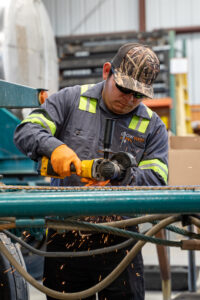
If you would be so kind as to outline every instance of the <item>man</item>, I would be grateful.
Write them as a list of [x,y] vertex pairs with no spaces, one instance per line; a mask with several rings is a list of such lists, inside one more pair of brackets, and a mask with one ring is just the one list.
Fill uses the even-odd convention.
[[[105,122],[105,118],[115,118],[115,125],[112,146],[113,152],[123,151],[131,153],[136,159],[138,166],[131,169],[130,176],[126,176],[119,184],[140,186],[153,185],[166,185],[168,174],[167,162],[168,158],[168,141],[166,128],[158,116],[142,103],[144,97],[153,98],[153,84],[159,71],[159,60],[153,51],[146,46],[130,43],[121,47],[111,62],[106,62],[103,67],[103,81],[93,86],[77,86],[66,88],[49,97],[42,106],[31,113],[17,128],[15,134],[15,142],[19,149],[33,160],[37,160],[44,155],[50,158],[54,170],[65,179],[52,179],[51,184],[57,186],[72,186],[83,185],[79,176],[81,172],[81,160],[100,157],[99,150],[103,148],[103,141]],[[44,281],[45,285],[58,291],[75,292],[89,288],[108,275],[117,265],[125,255],[126,250],[121,250],[116,253],[112,253],[93,257],[68,258],[64,259],[46,258],[45,262]],[[140,252],[127,269],[109,286],[99,293],[99,299],[115,300],[127,299],[144,300],[143,265]],[[67,232],[63,234],[56,234],[52,229],[49,233],[47,251],[69,251],[93,249],[119,243],[125,239],[110,235],[95,234],[83,236],[77,232]],[[70,166],[73,162],[77,175],[71,175]],[[113,216],[112,220],[118,219],[120,216]],[[95,299],[94,295],[86,299]],[[91,220],[98,221],[91,217]]]

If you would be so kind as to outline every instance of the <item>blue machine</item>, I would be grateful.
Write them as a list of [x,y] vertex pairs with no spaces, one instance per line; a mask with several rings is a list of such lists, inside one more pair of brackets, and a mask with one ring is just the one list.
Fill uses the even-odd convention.
[[13,142],[13,138],[14,132],[16,128],[20,121],[13,113],[5,108],[19,108],[38,107],[40,104],[39,100],[42,89],[36,89],[20,85],[14,84],[1,80],[0,81],[0,175],[4,175],[1,181],[7,184],[11,184],[34,185],[36,182],[41,185],[45,184],[44,179],[38,176],[37,168],[37,164],[21,153],[16,147]]

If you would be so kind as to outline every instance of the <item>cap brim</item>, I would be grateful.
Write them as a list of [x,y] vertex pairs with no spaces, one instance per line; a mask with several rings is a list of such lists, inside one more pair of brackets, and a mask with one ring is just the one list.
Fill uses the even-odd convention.
[[115,82],[119,85],[123,87],[140,93],[147,97],[152,98],[153,98],[154,95],[153,88],[152,86],[142,83],[120,72],[116,69],[115,69],[113,73]]

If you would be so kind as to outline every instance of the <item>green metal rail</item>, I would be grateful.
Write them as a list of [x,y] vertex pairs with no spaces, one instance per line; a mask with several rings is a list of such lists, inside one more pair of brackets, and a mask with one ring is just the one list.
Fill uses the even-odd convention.
[[4,81],[5,80],[0,80],[0,107],[9,108],[20,108],[37,107],[40,105],[39,100],[39,94],[43,89],[37,89],[26,86],[21,85],[8,82]]
[[116,190],[99,190],[89,191],[51,191],[46,192],[36,191],[26,191],[0,192],[0,217],[11,216],[18,218],[23,217],[21,218],[52,216],[75,216],[98,215],[109,215],[113,214],[124,215],[136,214],[173,213],[200,213],[200,190],[138,190],[124,191]]

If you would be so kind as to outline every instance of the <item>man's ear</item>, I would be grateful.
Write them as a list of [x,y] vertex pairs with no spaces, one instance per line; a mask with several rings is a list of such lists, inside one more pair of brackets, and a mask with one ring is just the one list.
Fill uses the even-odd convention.
[[106,62],[105,64],[104,62],[103,69],[103,79],[106,80],[109,74],[111,67],[111,63],[110,62]]

